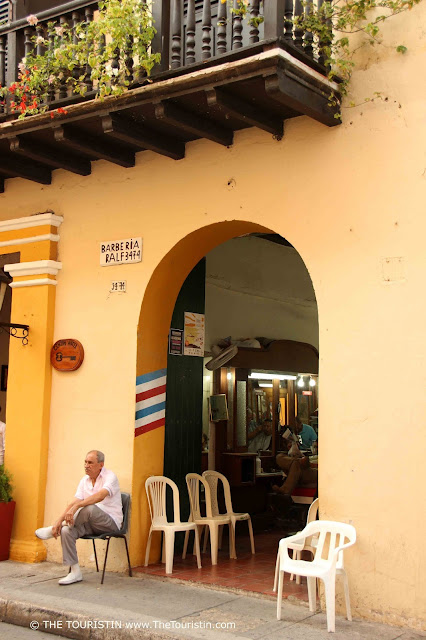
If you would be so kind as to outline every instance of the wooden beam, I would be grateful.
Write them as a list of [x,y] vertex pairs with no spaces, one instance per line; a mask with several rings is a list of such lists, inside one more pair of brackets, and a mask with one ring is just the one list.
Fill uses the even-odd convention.
[[302,115],[306,115],[328,126],[337,126],[341,121],[333,116],[338,112],[338,108],[329,106],[329,99],[332,89],[320,88],[312,84],[289,69],[285,69],[265,78],[265,88],[267,95],[282,104],[296,111]]
[[48,147],[44,145],[36,145],[32,142],[23,139],[22,137],[17,136],[10,139],[10,148],[12,152],[18,153],[34,161],[56,168],[60,168],[83,176],[90,175],[91,171],[91,166],[90,161],[84,158],[80,158],[67,154],[63,154],[56,149]]
[[33,163],[29,163],[20,159],[18,161],[15,157],[0,155],[0,174],[6,177],[18,177],[30,180],[39,183],[47,185],[51,184],[51,170],[41,165],[36,165]]
[[185,152],[185,144],[182,142],[158,132],[154,131],[115,114],[110,114],[107,116],[102,117],[102,125],[104,133],[122,142],[153,151],[176,160],[184,158]]
[[131,151],[120,149],[113,145],[106,143],[98,138],[88,135],[84,132],[69,125],[60,125],[54,128],[54,136],[56,141],[64,144],[78,152],[96,158],[106,160],[110,162],[127,168],[135,165],[135,154]]
[[220,106],[224,111],[248,125],[259,128],[280,137],[283,135],[283,120],[275,115],[270,115],[266,112],[233,95],[227,94],[223,90],[216,88],[210,88],[206,90],[207,102],[209,106]]
[[0,193],[4,193],[5,189],[4,184],[4,179],[2,178],[0,178]]
[[168,101],[161,101],[155,105],[155,114],[157,118],[186,132],[199,138],[206,138],[224,146],[228,146],[232,145],[233,139],[233,131],[222,126],[197,114],[186,111]]

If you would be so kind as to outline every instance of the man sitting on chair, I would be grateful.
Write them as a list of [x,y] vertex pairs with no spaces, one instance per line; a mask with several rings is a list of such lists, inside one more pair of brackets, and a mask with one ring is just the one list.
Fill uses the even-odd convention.
[[85,535],[107,533],[116,533],[121,527],[123,519],[121,493],[117,477],[113,472],[104,468],[104,454],[96,449],[87,453],[84,464],[86,474],[81,480],[76,491],[75,498],[65,509],[53,526],[36,529],[35,535],[39,538],[44,540],[61,537],[63,560],[64,564],[69,565],[71,569],[70,573],[59,581],[60,586],[82,581],[82,574],[78,562],[76,547],[76,540]]
[[304,456],[295,445],[295,441],[283,438],[284,447],[289,450],[287,454],[282,452],[276,456],[276,465],[283,470],[285,474],[285,480],[281,486],[276,485],[272,485],[273,490],[281,500],[281,506],[292,503],[291,495],[298,484],[304,486],[308,485],[318,487],[318,470],[310,467],[309,457]]

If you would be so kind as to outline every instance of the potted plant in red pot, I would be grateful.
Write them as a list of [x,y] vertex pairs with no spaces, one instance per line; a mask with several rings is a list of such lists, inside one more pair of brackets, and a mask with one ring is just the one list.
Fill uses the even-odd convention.
[[10,543],[15,507],[16,503],[12,499],[12,494],[11,475],[5,470],[4,465],[0,465],[0,561],[8,560],[9,556]]

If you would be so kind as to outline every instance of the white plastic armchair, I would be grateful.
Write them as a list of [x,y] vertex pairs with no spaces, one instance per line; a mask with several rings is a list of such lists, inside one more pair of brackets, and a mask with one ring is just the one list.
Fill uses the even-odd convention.
[[[317,520],[308,524],[303,531],[287,538],[283,538],[279,544],[279,573],[277,603],[277,618],[281,620],[281,610],[284,572],[307,577],[309,605],[310,611],[316,611],[316,577],[324,581],[327,619],[327,628],[329,632],[335,632],[335,586],[336,574],[342,575],[343,581],[347,616],[348,620],[352,620],[351,613],[348,581],[343,562],[343,551],[354,544],[356,540],[356,529],[351,525],[337,522]],[[303,544],[311,536],[318,536],[314,558],[312,562],[293,559],[288,555],[294,544]]]
[[[228,479],[222,474],[213,470],[207,470],[202,474],[210,486],[211,494],[212,512],[213,516],[217,516],[221,515],[219,511],[218,498],[218,484],[220,480],[222,483],[224,495],[226,511],[225,515],[230,516],[234,537],[234,543],[233,556],[236,560],[235,540],[236,534],[236,523],[239,521],[247,521],[249,531],[252,554],[255,554],[254,538],[251,518],[249,513],[236,513],[233,509],[230,487]],[[221,545],[221,540],[219,540],[219,548]],[[208,541],[206,537],[204,541]]]
[[[314,556],[317,543],[317,536],[311,536],[304,541],[303,546],[299,543],[293,543],[293,546],[289,547],[293,550],[293,559],[300,560],[302,551],[310,551]],[[319,507],[319,500],[318,498],[311,503],[308,511],[306,524],[316,520]],[[279,561],[280,555],[278,550],[276,563],[273,592],[276,592],[278,583]],[[301,583],[300,575],[296,575],[296,585]],[[292,573],[289,580],[293,580],[293,575]]]
[[[230,558],[232,558],[235,544],[231,519],[230,515],[213,515],[211,493],[209,484],[201,475],[194,473],[188,473],[186,477],[191,510],[190,520],[200,527],[208,526],[210,535],[211,555],[212,566],[217,564],[218,550],[219,527],[225,525],[229,525]],[[202,485],[204,487],[206,506],[206,516],[201,515],[200,500],[200,489]],[[185,536],[183,555],[183,559],[186,553],[189,534],[189,530]]]
[[[166,564],[166,574],[172,573],[173,565],[175,532],[180,531],[188,532],[194,529],[195,537],[195,544],[198,568],[201,568],[200,548],[198,531],[195,523],[191,521],[187,522],[181,522],[180,517],[180,509],[179,490],[176,484],[171,480],[164,476],[151,476],[146,481],[145,485],[150,511],[152,524],[150,528],[146,550],[145,559],[145,566],[148,565],[152,534],[155,530],[163,533],[163,545],[162,562]],[[166,489],[168,485],[173,491],[173,521],[168,523],[166,509]]]

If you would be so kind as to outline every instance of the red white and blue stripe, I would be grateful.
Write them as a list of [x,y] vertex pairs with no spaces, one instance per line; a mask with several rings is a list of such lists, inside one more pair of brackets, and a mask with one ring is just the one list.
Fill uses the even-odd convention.
[[136,403],[135,426],[135,437],[165,425],[166,376],[167,369],[162,369],[149,373],[137,377],[136,382]]

